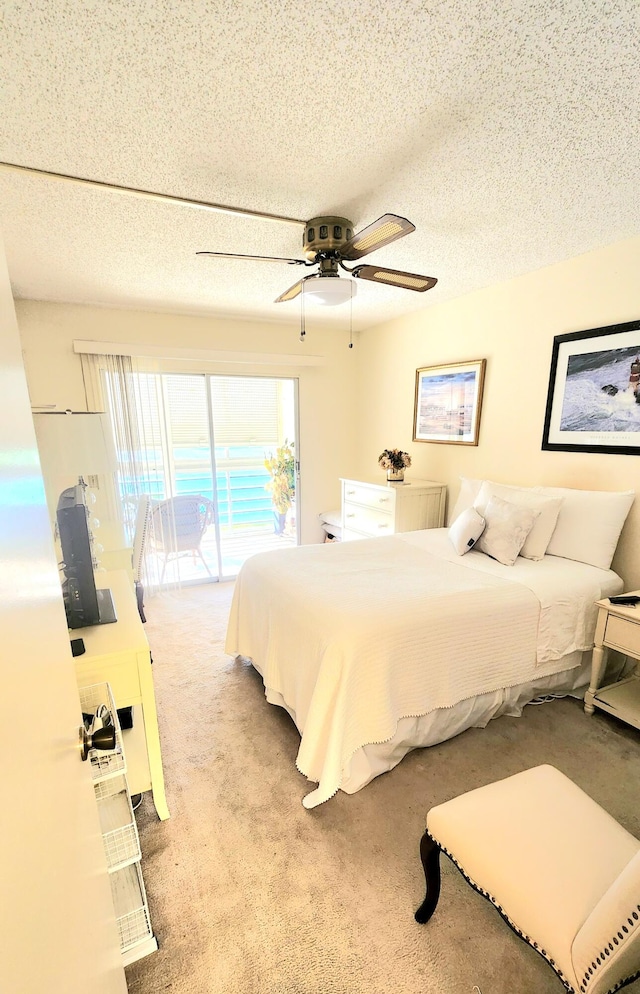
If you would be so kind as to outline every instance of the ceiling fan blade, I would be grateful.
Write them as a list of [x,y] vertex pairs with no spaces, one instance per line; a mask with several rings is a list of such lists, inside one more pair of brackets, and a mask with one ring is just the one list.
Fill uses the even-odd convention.
[[362,265],[351,270],[351,275],[356,278],[364,279],[412,290],[419,292],[425,292],[437,284],[437,278],[425,276],[368,265]]
[[290,301],[299,295],[303,286],[304,278],[293,285],[275,300],[276,303]]
[[198,251],[195,255],[202,255],[220,258],[225,258],[240,259],[256,261],[266,261],[283,262],[292,265],[311,265],[303,260],[287,258],[277,257],[257,256],[241,254],[213,252],[214,251]]
[[0,161],[0,167],[43,178],[67,181],[92,187],[122,193],[147,199],[185,206],[209,210],[220,213],[252,217],[304,226],[306,222],[300,219],[283,216],[242,208],[224,205],[183,197],[174,196],[136,188],[131,188],[116,184],[79,177],[21,165],[15,163]]
[[392,214],[385,214],[374,222],[355,234],[340,250],[341,257],[348,261],[356,260],[414,231],[416,226],[406,219]]

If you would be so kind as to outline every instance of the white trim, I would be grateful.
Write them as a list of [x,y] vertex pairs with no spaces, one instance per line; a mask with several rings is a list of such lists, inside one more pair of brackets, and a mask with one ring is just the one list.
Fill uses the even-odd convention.
[[325,363],[325,357],[317,355],[303,355],[198,349],[176,348],[167,346],[79,340],[73,340],[73,352],[79,354],[118,355],[137,357],[150,357],[163,359],[192,360],[207,362],[238,364],[282,366],[317,366]]

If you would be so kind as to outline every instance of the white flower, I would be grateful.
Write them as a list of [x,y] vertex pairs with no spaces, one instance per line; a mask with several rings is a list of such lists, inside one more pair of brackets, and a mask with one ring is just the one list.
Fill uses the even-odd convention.
[[386,470],[392,469],[397,471],[411,466],[411,458],[408,453],[397,449],[385,449],[378,458],[378,462],[381,467]]

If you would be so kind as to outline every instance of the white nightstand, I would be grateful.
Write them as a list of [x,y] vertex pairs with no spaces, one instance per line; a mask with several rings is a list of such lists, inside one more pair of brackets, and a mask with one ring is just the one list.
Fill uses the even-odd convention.
[[592,715],[597,707],[640,730],[640,678],[636,670],[630,675],[608,686],[600,687],[606,664],[607,650],[611,648],[640,661],[640,605],[635,607],[611,604],[608,598],[597,602],[599,608],[592,659],[591,682],[584,699],[584,711]]
[[402,532],[443,526],[446,500],[446,486],[432,481],[412,480],[399,484],[342,479],[342,541],[382,536]]

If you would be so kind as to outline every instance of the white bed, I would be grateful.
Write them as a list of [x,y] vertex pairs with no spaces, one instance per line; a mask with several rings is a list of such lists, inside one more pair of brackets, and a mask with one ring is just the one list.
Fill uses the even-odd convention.
[[596,619],[595,600],[622,591],[622,579],[612,570],[551,554],[535,561],[518,556],[513,565],[505,565],[475,549],[462,557],[455,552],[447,529],[434,529],[375,539],[300,547],[257,554],[245,562],[236,581],[227,634],[226,652],[249,659],[262,677],[268,702],[285,707],[302,735],[296,766],[316,787],[302,802],[309,809],[327,800],[340,789],[351,794],[396,764],[413,748],[435,744],[502,714],[518,715],[527,702],[541,695],[570,693],[585,687]]

